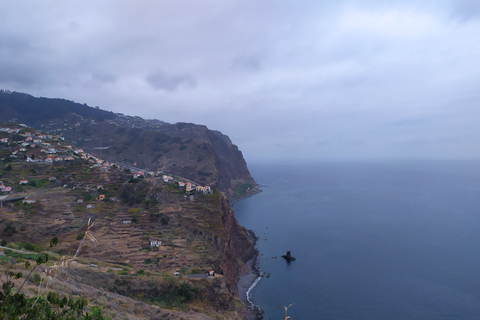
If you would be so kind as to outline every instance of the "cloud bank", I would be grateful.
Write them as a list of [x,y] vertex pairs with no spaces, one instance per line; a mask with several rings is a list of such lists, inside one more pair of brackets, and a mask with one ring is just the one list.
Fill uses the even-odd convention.
[[173,122],[197,122],[228,134],[249,160],[262,159],[480,159],[480,116],[478,84],[480,80],[480,7],[478,1],[300,1],[112,1],[50,1],[46,4],[31,0],[0,2],[0,88],[42,96],[66,98],[116,112]]

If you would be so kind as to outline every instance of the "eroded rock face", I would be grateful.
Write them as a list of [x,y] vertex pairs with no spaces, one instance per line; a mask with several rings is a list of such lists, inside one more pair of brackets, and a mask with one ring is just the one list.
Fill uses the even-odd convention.
[[238,286],[237,286],[240,274],[244,273],[247,271],[244,263],[254,257],[255,251],[254,245],[248,240],[248,233],[246,229],[237,222],[233,211],[230,207],[227,199],[223,198],[221,204],[221,208],[223,213],[222,220],[224,221],[224,225],[228,232],[225,240],[223,243],[223,249],[224,257],[222,260],[221,266],[224,276],[227,280],[228,290],[238,296]]

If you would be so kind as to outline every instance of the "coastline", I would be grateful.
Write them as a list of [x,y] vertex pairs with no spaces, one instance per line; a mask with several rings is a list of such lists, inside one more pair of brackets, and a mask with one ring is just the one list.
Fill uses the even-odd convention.
[[[256,248],[254,257],[246,262],[248,268],[248,272],[240,276],[238,283],[238,287],[239,297],[244,304],[248,310],[248,316],[247,320],[259,320],[264,319],[263,314],[263,310],[258,306],[252,303],[249,297],[249,293],[262,278],[259,271],[257,258],[259,253]],[[248,230],[249,239],[255,246],[258,239],[258,237],[252,230]]]
[[265,186],[257,184],[253,190],[244,196],[240,198],[232,200],[230,200],[230,205],[233,210],[235,204],[241,201],[249,198],[262,192],[263,192],[260,188]]
[[[244,274],[240,275],[237,287],[240,300],[247,307],[248,313],[248,318],[245,320],[259,320],[264,319],[264,312],[262,308],[252,303],[249,297],[250,292],[262,278],[258,265],[258,257],[259,253],[257,249],[255,248],[255,253],[253,257],[245,263],[249,271]],[[231,201],[230,205],[233,210],[235,204],[241,201],[263,192],[260,188],[268,186],[256,184],[254,188],[249,193],[242,197]],[[253,230],[247,230],[248,234],[248,239],[255,247],[259,238],[258,237]]]

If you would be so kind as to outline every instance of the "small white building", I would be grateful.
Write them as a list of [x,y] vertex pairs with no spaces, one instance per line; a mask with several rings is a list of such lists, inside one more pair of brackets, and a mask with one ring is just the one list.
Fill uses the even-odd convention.
[[150,240],[150,247],[159,247],[161,244],[161,240]]

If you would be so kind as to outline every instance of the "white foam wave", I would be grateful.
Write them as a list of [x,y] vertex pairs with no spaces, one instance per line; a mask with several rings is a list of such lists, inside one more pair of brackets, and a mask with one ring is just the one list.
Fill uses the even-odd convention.
[[250,292],[257,284],[262,278],[263,277],[257,277],[254,282],[253,282],[249,288],[246,293],[246,298],[248,302],[252,305],[253,305],[253,304],[250,298]]

